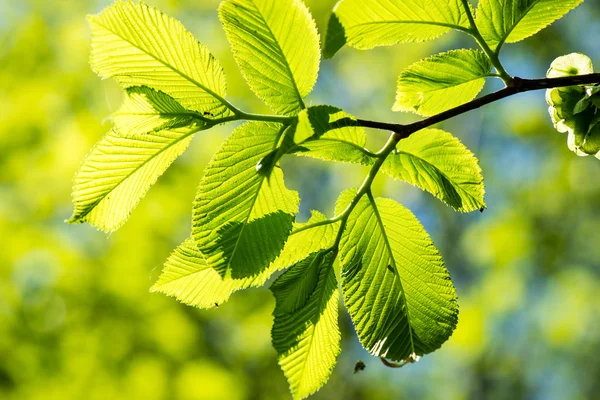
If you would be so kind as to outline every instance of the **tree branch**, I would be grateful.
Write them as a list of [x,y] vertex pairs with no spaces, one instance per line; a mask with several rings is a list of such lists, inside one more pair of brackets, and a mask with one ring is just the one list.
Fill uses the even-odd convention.
[[573,76],[554,78],[532,79],[513,78],[512,84],[498,91],[479,98],[452,109],[416,122],[408,124],[396,124],[358,119],[353,123],[359,126],[391,131],[395,132],[395,139],[398,141],[420,130],[497,101],[516,94],[530,91],[560,87],[583,85],[600,84],[600,73],[594,73],[585,75]]

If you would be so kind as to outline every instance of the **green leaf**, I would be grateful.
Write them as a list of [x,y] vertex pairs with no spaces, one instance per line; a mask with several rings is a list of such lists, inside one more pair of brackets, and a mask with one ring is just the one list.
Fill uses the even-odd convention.
[[488,57],[482,51],[461,49],[439,54],[413,64],[399,75],[396,101],[392,110],[413,112],[425,116],[430,116],[453,108],[472,100],[481,90],[485,83],[485,78],[491,71],[492,65]]
[[366,133],[363,127],[354,126],[355,118],[339,109],[331,106],[315,106],[302,111],[299,116],[298,125],[295,134],[294,141],[299,147],[294,154],[325,160],[356,163],[367,165],[372,164],[375,159],[374,154],[366,148]]
[[[308,257],[311,253],[330,248],[333,246],[341,222],[331,222],[321,213],[317,211],[312,211],[312,215],[307,223],[300,224],[298,223],[294,225],[293,233],[289,237],[283,249],[277,258],[272,264],[273,270],[280,270],[288,267]],[[308,229],[311,225],[316,225]]]
[[180,22],[143,3],[118,1],[98,15],[88,17],[92,35],[92,42],[90,63],[94,71],[102,78],[113,78],[124,87],[139,86],[147,86],[165,93],[177,100],[185,109],[211,113],[217,116],[229,113],[228,104],[224,99],[226,92],[226,82],[222,68],[206,48],[195,39]]
[[200,116],[198,112],[187,110],[171,97],[165,93],[143,86],[136,86],[126,89],[125,99],[121,107],[113,116],[116,131],[123,136],[137,136],[160,131],[166,129],[171,129],[193,125],[194,129],[199,130],[209,127],[204,118]]
[[257,276],[279,255],[292,228],[295,214],[298,210],[299,197],[297,193],[286,188],[283,181],[283,173],[280,168],[274,168],[270,175],[260,174],[256,171],[258,162],[275,148],[285,127],[279,124],[251,122],[241,126],[227,139],[206,168],[198,189],[193,209],[193,237],[198,248],[205,256],[209,265],[218,271],[221,277],[239,279]]
[[335,253],[331,251],[321,251],[296,264],[277,279],[270,288],[276,298],[275,317],[272,332],[273,345],[278,353],[279,362],[289,382],[294,399],[302,399],[317,391],[328,380],[340,351],[340,332],[338,326],[338,311],[339,293],[333,265],[335,258]]
[[304,107],[303,98],[310,93],[316,82],[320,59],[319,37],[315,23],[303,2],[299,0],[227,0],[222,3],[219,9],[219,14],[236,60],[244,76],[251,88],[273,111],[287,115],[295,115]]
[[75,176],[72,196],[75,207],[74,213],[68,223],[82,223],[87,222],[104,231],[109,232],[116,230],[125,223],[132,211],[149,189],[177,157],[182,154],[189,144],[195,130],[188,128],[183,129],[167,130],[133,138],[125,138],[113,131],[108,132],[89,152]]
[[209,266],[201,252],[197,248],[192,238],[188,238],[171,255],[166,262],[159,280],[151,288],[150,292],[159,292],[174,297],[183,303],[203,309],[214,308],[227,301],[233,292],[250,287],[262,286],[275,270],[269,269],[254,277],[249,278],[235,279],[230,277],[224,278],[214,269]]
[[[457,323],[458,313],[455,290],[440,255],[423,227],[410,211],[390,199],[376,199],[366,196],[361,199],[348,220],[347,227],[342,238],[340,254],[342,288],[345,304],[348,309],[362,345],[373,355],[397,361],[413,359],[436,350],[450,337]],[[351,200],[351,196],[346,196],[346,201]]]
[[400,141],[397,146],[397,152],[390,155],[382,167],[382,171],[397,179],[403,180],[431,193],[445,203],[459,211],[469,212],[485,208],[484,195],[484,184],[477,158],[456,138],[449,133],[436,129],[424,129]]
[[380,0],[342,0],[336,6],[328,26],[327,38],[325,44],[324,55],[330,58],[346,43],[353,47],[363,50],[400,43],[418,42],[434,39],[448,32],[452,29],[465,30],[469,28],[468,18],[461,4],[461,0],[404,0],[400,1]]
[[514,43],[530,37],[562,17],[581,4],[584,0],[480,0],[476,17],[476,24],[482,36],[492,49],[498,49],[505,43]]

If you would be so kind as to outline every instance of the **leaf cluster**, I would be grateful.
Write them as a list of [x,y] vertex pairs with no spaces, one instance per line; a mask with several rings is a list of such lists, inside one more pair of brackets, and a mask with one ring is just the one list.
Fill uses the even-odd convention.
[[[147,191],[178,156],[184,152],[195,135],[216,125],[245,120],[226,140],[205,169],[193,205],[192,234],[172,253],[152,291],[164,293],[192,306],[209,309],[225,302],[235,291],[264,285],[277,271],[282,271],[271,286],[276,302],[271,338],[294,398],[304,398],[319,389],[329,377],[340,352],[339,297],[343,299],[362,345],[374,356],[406,364],[439,348],[451,335],[459,319],[456,292],[442,258],[422,225],[408,209],[391,199],[375,198],[370,186],[379,172],[419,187],[461,213],[485,209],[483,177],[477,159],[455,136],[439,129],[424,129],[405,135],[397,130],[381,150],[369,149],[363,122],[330,105],[306,107],[305,100],[316,83],[321,60],[320,37],[308,8],[299,0],[224,0],[218,12],[239,69],[253,92],[271,109],[274,115],[259,115],[241,111],[227,100],[225,75],[219,62],[176,20],[143,3],[120,0],[89,20],[92,32],[91,67],[100,77],[115,79],[125,90],[125,101],[112,118],[115,126],[89,152],[75,178],[73,193],[75,211],[69,222],[89,223],[108,233],[121,227]],[[434,39],[455,29],[473,37],[481,49],[457,49],[421,60],[400,73],[394,110],[433,116],[470,102],[481,92],[487,78],[501,78],[508,85],[514,83],[498,59],[503,44],[515,42],[532,35],[580,4],[583,0],[481,0],[476,13],[468,0],[341,0],[332,14],[322,54],[330,58],[345,45],[360,49]],[[297,223],[300,195],[286,187],[279,160],[290,155],[366,165],[370,170],[360,187],[342,192],[331,219],[315,210],[307,223]],[[550,90],[548,96],[556,127],[570,132],[577,152],[598,151],[597,92],[593,86],[583,91],[570,88]],[[573,71],[567,74],[588,73],[592,63]],[[564,62],[560,61],[550,70],[559,75]],[[585,130],[578,121],[585,115]]]

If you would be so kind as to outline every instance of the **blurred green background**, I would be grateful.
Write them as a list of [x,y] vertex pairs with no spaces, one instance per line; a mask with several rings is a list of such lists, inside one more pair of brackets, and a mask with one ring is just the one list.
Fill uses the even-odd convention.
[[[190,234],[191,202],[203,169],[232,126],[199,133],[187,153],[161,178],[121,230],[108,236],[88,226],[68,226],[62,222],[71,214],[71,179],[89,148],[110,127],[104,118],[119,107],[121,91],[114,83],[98,79],[88,67],[89,34],[85,16],[109,5],[109,0],[0,0],[0,399],[190,399],[289,399],[287,385],[269,341],[274,301],[267,288],[238,293],[217,310],[201,311],[149,291],[170,251]],[[401,370],[388,369],[361,349],[346,313],[342,312],[343,351],[330,382],[314,399],[599,399],[600,383],[600,160],[577,157],[566,148],[566,137],[554,131],[548,117],[542,91],[508,99],[443,124],[443,128],[460,137],[480,158],[486,179],[488,210],[482,214],[461,215],[407,184],[379,178],[376,192],[403,202],[419,216],[443,254],[459,293],[460,319],[457,331],[442,349]],[[361,52],[346,48],[332,61],[323,61],[317,87],[308,104],[334,104],[359,117],[392,121],[412,121],[416,117],[391,113],[397,74],[407,65],[435,52],[474,45],[468,37],[454,32],[437,41]],[[504,47],[503,59],[509,72],[524,77],[542,77],[554,57],[574,51],[586,52],[600,67],[600,3],[589,0],[563,20],[524,43]],[[250,93],[235,65],[217,17],[218,0],[148,0],[150,4],[179,19],[219,58],[227,74],[230,100],[248,111],[267,111]],[[360,167],[293,158],[284,164],[288,186],[301,192],[303,220],[312,207],[330,214],[339,191],[360,184],[364,170]],[[336,0],[307,0],[322,33]],[[385,133],[369,132],[373,148],[385,139]],[[367,369],[354,376],[354,363],[361,358]],[[497,89],[500,84],[491,82],[485,90]]]

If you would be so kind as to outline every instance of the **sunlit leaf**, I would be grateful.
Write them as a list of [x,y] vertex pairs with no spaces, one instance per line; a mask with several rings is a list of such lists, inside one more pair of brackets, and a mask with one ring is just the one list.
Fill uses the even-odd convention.
[[464,9],[460,0],[404,0],[400,1],[384,0],[342,0],[336,6],[329,23],[324,52],[325,57],[331,57],[346,43],[353,47],[364,50],[376,47],[401,43],[418,42],[434,39],[448,32],[452,29],[465,30],[470,26]]
[[294,141],[301,149],[294,154],[326,160],[357,163],[368,165],[374,161],[374,156],[366,147],[367,138],[364,128],[352,125],[355,118],[337,108],[330,106],[315,106],[302,111],[299,116],[299,120],[295,135]]
[[236,60],[244,76],[252,89],[271,109],[282,114],[295,115],[304,107],[303,98],[310,93],[317,79],[320,59],[319,38],[315,23],[306,6],[299,0],[226,0],[219,7],[220,16]]
[[530,37],[562,17],[582,3],[584,0],[480,0],[476,17],[476,23],[483,37],[493,50],[500,47],[504,43],[514,43]]
[[439,54],[415,63],[402,72],[399,78],[396,99],[393,110],[414,112],[424,116],[430,116],[450,109],[472,100],[481,90],[485,83],[485,76],[491,72],[492,65],[488,57],[482,51],[461,49]]
[[108,132],[92,149],[83,162],[74,179],[73,198],[75,208],[74,213],[68,222],[73,223],[87,222],[106,232],[110,232],[119,228],[125,222],[142,197],[170,165],[187,147],[195,130],[188,128],[151,133],[135,138],[125,138],[113,131]]
[[[152,292],[159,292],[176,298],[183,303],[201,308],[213,308],[227,301],[232,293],[245,288],[262,286],[274,272],[291,266],[307,258],[313,253],[329,248],[333,245],[340,222],[320,225],[310,229],[303,230],[290,236],[279,256],[263,271],[257,275],[251,277],[238,279],[231,277],[223,277],[214,269],[209,266],[203,254],[199,251],[192,238],[186,240],[174,251],[164,265],[161,276],[151,289]],[[313,211],[313,215],[307,223],[301,224],[295,224],[295,230],[300,230],[308,226],[328,221],[326,217],[317,211]]]
[[194,244],[193,239],[189,238],[180,245],[171,255],[165,263],[160,279],[151,287],[151,292],[159,292],[176,298],[183,303],[203,309],[214,308],[227,301],[233,292],[250,287],[262,286],[272,273],[274,269],[268,269],[256,276],[248,278],[236,279],[229,277],[223,277],[214,269],[209,266],[204,257]]
[[[290,266],[308,257],[312,253],[333,247],[337,232],[341,223],[338,221],[333,223],[329,223],[328,219],[321,213],[317,211],[312,211],[312,215],[308,222],[301,224],[295,224],[293,232],[297,232],[290,235],[283,249],[277,258],[272,264],[272,268],[279,270]],[[312,225],[318,225],[309,229],[305,229]]]
[[198,112],[187,110],[171,97],[165,93],[143,86],[136,86],[127,89],[125,99],[120,109],[112,116],[116,131],[123,136],[135,136],[155,132],[166,129],[170,129],[192,125],[197,131],[207,126],[205,119],[200,116]]
[[286,188],[283,181],[283,172],[276,166],[269,175],[257,172],[257,163],[275,148],[284,128],[281,124],[250,122],[240,127],[227,139],[206,168],[198,189],[193,209],[193,237],[200,251],[204,254],[209,265],[225,278],[241,279],[260,275],[279,254],[292,228],[295,214],[298,210],[299,197],[297,193]]
[[[441,257],[423,227],[410,211],[392,200],[386,199],[375,199],[365,196],[360,201],[348,220],[348,224],[342,239],[340,254],[342,289],[345,302],[362,345],[373,355],[397,361],[412,359],[436,350],[450,337],[457,323],[458,311],[455,290]],[[346,192],[346,202],[351,200],[352,192]]]
[[459,211],[468,212],[478,210],[485,207],[484,196],[484,184],[477,158],[456,138],[449,133],[436,129],[424,129],[399,142],[397,146],[397,152],[390,155],[382,167],[382,171],[397,179],[403,180],[429,192],[441,200]]
[[327,381],[336,362],[336,358],[340,352],[340,332],[338,326],[338,311],[339,293],[333,265],[335,253],[328,251],[321,251],[296,264],[277,279],[270,288],[276,299],[272,332],[273,345],[278,353],[279,362],[289,382],[294,399],[303,399],[316,391]]
[[143,3],[118,1],[98,15],[88,17],[92,34],[92,42],[90,63],[95,72],[102,78],[113,78],[125,87],[138,86],[147,86],[170,95],[186,109],[220,115],[230,112],[224,99],[226,92],[226,82],[222,68],[206,48],[195,39],[180,22]]

